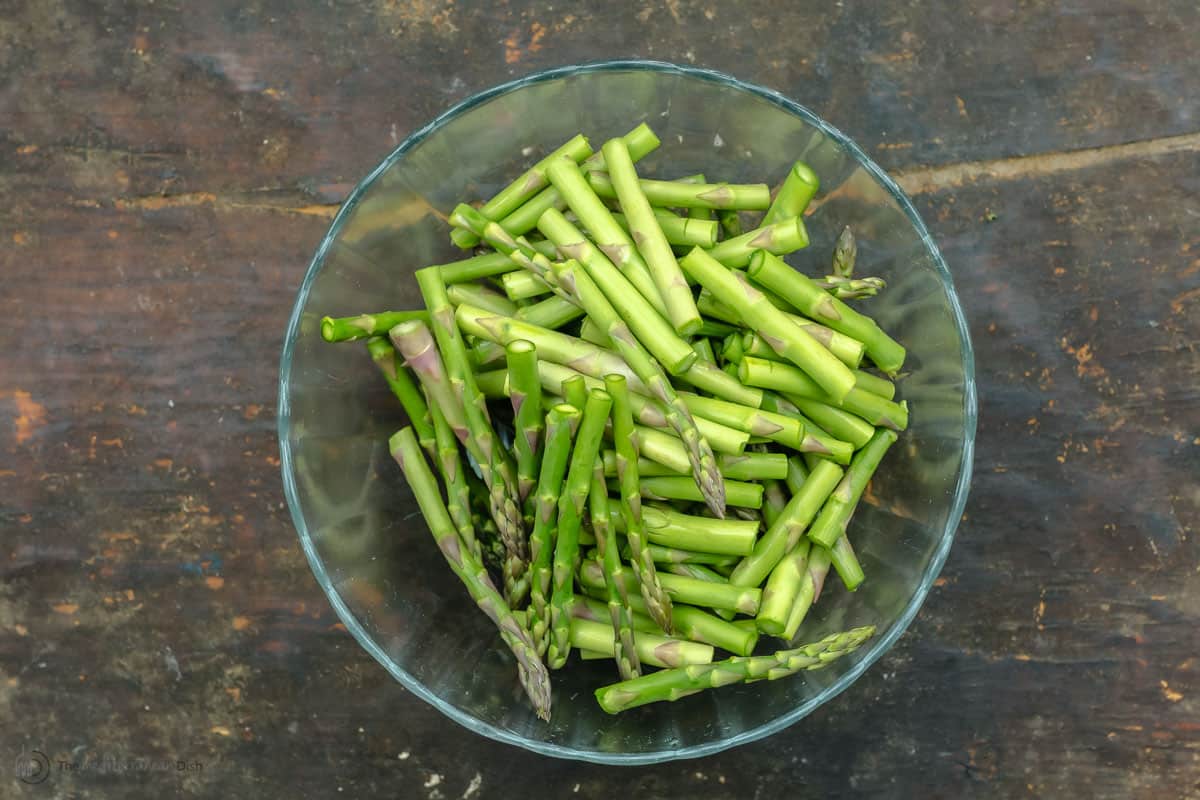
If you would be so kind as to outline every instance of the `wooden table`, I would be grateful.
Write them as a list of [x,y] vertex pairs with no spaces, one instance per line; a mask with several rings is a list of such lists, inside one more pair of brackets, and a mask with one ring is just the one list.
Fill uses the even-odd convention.
[[[612,792],[716,798],[843,796],[1170,798],[1200,795],[1200,355],[1200,15],[1193,0],[1110,3],[930,3],[607,3],[480,3],[428,0],[58,3],[9,2],[0,17],[0,682],[3,797],[357,797],[478,798],[604,796]],[[982,407],[973,492],[951,559],[911,631],[851,690],[784,734],[709,759],[627,770],[551,761],[471,735],[401,689],[342,630],[308,570],[282,500],[274,422],[276,367],[285,320],[308,258],[348,189],[408,133],[471,92],[542,67],[621,55],[707,65],[786,92],[850,133],[909,189],[950,263],[972,326]],[[52,763],[44,785],[24,785],[13,768],[39,751]],[[70,769],[90,756],[113,759],[109,769]]]

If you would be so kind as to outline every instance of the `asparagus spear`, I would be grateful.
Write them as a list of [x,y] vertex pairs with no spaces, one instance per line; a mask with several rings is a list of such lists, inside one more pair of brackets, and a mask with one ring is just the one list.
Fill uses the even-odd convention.
[[640,491],[638,443],[634,433],[630,397],[625,379],[618,374],[605,376],[605,384],[612,400],[612,421],[615,449],[615,466],[620,489],[619,519],[623,524],[631,553],[630,562],[648,613],[663,631],[672,631],[672,607],[670,599],[659,583],[653,559],[646,542]]
[[561,388],[563,399],[581,412],[585,409],[589,389],[583,375],[573,375],[563,380],[561,384]]
[[785,395],[786,399],[795,405],[800,411],[838,439],[849,442],[856,450],[866,444],[874,433],[874,426],[857,416],[834,406],[814,400],[794,395]]
[[569,619],[568,609],[573,597],[573,578],[579,556],[579,531],[590,486],[594,462],[598,459],[600,444],[605,424],[609,417],[612,401],[608,393],[601,390],[591,390],[588,395],[559,504],[557,539],[555,543],[552,578],[553,582],[549,616],[551,637],[547,655],[547,663],[553,670],[562,667],[565,663],[570,650]]
[[862,627],[828,636],[817,642],[790,650],[784,650],[768,656],[735,657],[705,665],[694,665],[664,670],[596,689],[596,700],[607,713],[614,714],[653,702],[670,701],[711,688],[765,679],[774,680],[804,671],[823,668],[835,660],[854,651],[874,633],[874,627]]
[[650,543],[649,547],[654,563],[666,565],[680,563],[686,563],[703,564],[716,567],[732,567],[739,561],[738,557],[711,553],[707,553],[676,548],[672,548]]
[[739,213],[734,209],[725,209],[717,211],[717,217],[723,236],[727,240],[742,235],[744,231]]
[[[701,207],[705,208],[747,210],[765,210],[770,204],[770,190],[766,184],[697,184],[679,181],[640,179],[638,185],[652,206],[682,208]],[[617,188],[610,174],[593,170],[587,177],[588,184],[599,197],[607,199],[619,199]]]
[[[501,253],[487,253],[485,254],[438,266],[444,282],[448,285],[470,282],[488,278],[492,278],[513,271],[513,265],[511,260]],[[546,255],[552,256],[554,252],[552,245],[547,248]],[[539,243],[539,247],[549,243]]]
[[[446,487],[448,511],[463,542],[477,558],[482,558],[481,546],[476,539],[472,517],[470,491],[463,466],[457,440],[443,414],[435,404],[429,409],[435,433],[436,451],[436,462]],[[519,579],[521,572],[518,564],[512,564],[513,579]],[[507,598],[510,603],[514,600],[511,594]]]
[[[644,499],[664,501],[682,500],[696,502],[702,502],[704,498],[693,480],[684,476],[665,476],[661,477],[645,477],[641,479],[640,491]],[[762,487],[758,484],[724,479],[723,488],[728,505],[743,508],[760,508],[762,501]]]
[[391,311],[340,318],[324,317],[321,323],[322,338],[327,342],[349,341],[384,335],[393,327],[402,322],[415,320],[428,322],[429,317],[428,312],[423,310],[414,311]]
[[[690,217],[682,217],[662,208],[652,208],[651,211],[658,222],[669,244],[673,247],[679,246],[689,249],[694,246],[710,248],[716,244],[720,225],[714,220]],[[630,224],[626,215],[614,211],[612,217],[626,232],[631,232]],[[691,211],[707,211],[707,209],[691,209]]]
[[[506,298],[513,302],[537,297],[541,298],[553,291],[553,287],[537,274],[518,269],[501,276],[501,282]],[[472,303],[468,298],[464,302],[508,316],[513,316],[515,312],[498,310],[491,304],[487,305]]]
[[[507,297],[491,289],[473,283],[461,283],[446,286],[446,294],[451,303],[455,305],[466,303],[502,314],[515,315],[518,309],[515,303]],[[512,274],[524,274],[522,273],[508,273]]]
[[848,523],[866,487],[886,452],[897,439],[895,431],[880,428],[864,448],[856,454],[841,481],[831,495],[807,534],[811,541],[824,547],[832,547],[840,536],[845,535]]
[[[706,664],[712,662],[713,648],[709,645],[661,636],[648,632],[641,632],[635,637],[636,656],[644,663],[660,667],[672,667],[691,664]],[[610,657],[615,656],[614,633],[612,627],[606,624],[576,617],[568,620],[570,642],[572,646],[605,653]]]
[[548,602],[551,590],[551,566],[554,549],[554,536],[558,519],[557,508],[574,435],[582,415],[580,411],[571,405],[559,404],[552,408],[546,418],[546,435],[535,500],[535,511],[533,528],[530,538],[531,562],[531,586],[530,629],[539,654],[545,653],[549,643],[547,636],[549,621]]
[[870,318],[860,314],[816,285],[809,278],[794,270],[779,258],[769,253],[759,252],[752,257],[748,271],[752,280],[782,296],[803,314],[864,343],[867,354],[882,371],[890,375],[897,373],[903,365],[905,354],[904,348],[880,329]]
[[684,392],[680,396],[693,414],[732,428],[774,441],[795,449],[801,448],[804,438],[804,425],[797,419],[768,411]]
[[[658,572],[658,580],[674,602],[711,607],[715,609],[727,609],[752,616],[756,614],[761,600],[761,590],[753,587],[742,587],[727,583],[716,583],[668,573]],[[605,586],[602,566],[597,561],[587,560],[580,565],[579,578],[584,586],[599,590]],[[637,580],[629,575],[626,580]]]
[[408,373],[398,361],[396,350],[387,339],[380,337],[367,340],[368,353],[379,368],[392,391],[404,408],[423,448],[428,453],[433,453],[435,445],[435,432],[425,398]]
[[497,626],[506,644],[517,659],[520,680],[539,717],[549,721],[551,704],[549,676],[527,632],[514,617],[511,609],[496,590],[483,566],[468,549],[464,548],[443,502],[434,477],[425,461],[411,428],[406,426],[393,436],[389,443],[390,450],[402,469],[438,546],[447,562],[479,606]]
[[765,633],[778,636],[785,632],[793,608],[801,592],[805,579],[812,580],[807,571],[807,566],[810,544],[807,540],[800,542],[780,560],[771,572],[763,591],[763,600],[756,618],[757,627]]
[[610,520],[609,500],[605,483],[602,460],[597,458],[593,466],[591,485],[589,491],[589,515],[599,550],[599,555],[605,572],[608,610],[612,627],[616,635],[614,641],[614,654],[620,675],[625,679],[640,675],[640,661],[637,655],[632,618],[633,614],[628,602],[629,592],[627,583],[624,579],[625,570],[621,562],[613,525]]
[[749,263],[752,253],[760,249],[779,255],[790,253],[808,246],[809,240],[804,224],[798,216],[777,222],[722,241],[707,252],[712,258],[730,268],[743,268]]
[[[722,520],[709,517],[689,515],[661,505],[642,507],[643,535],[653,544],[692,551],[731,555],[747,555],[753,551],[758,529],[757,523],[743,520]],[[628,536],[628,523],[617,516],[613,521],[619,531],[624,531]]]
[[684,268],[719,299],[733,307],[742,318],[756,319],[760,334],[765,337],[774,349],[808,374],[836,401],[840,402],[854,385],[855,378],[851,370],[792,323],[758,291],[752,287],[741,273],[727,269],[702,250],[696,248],[680,262]]
[[659,295],[666,305],[668,319],[680,335],[691,335],[700,327],[701,321],[692,293],[681,271],[661,226],[639,184],[637,173],[627,149],[621,140],[615,139],[605,143],[602,147],[610,177],[630,226],[630,233],[653,279]]
[[847,590],[855,591],[865,578],[865,575],[847,535],[841,535],[830,549],[830,557],[833,565]]
[[788,218],[798,217],[803,213],[818,190],[820,184],[818,176],[807,164],[798,161],[793,164],[762,221],[763,226]]
[[868,298],[876,295],[886,287],[886,283],[882,278],[870,277],[857,279],[840,277],[835,275],[827,275],[824,279],[813,281],[817,286],[827,291],[835,297],[841,300],[848,300]]
[[908,411],[906,402],[896,403],[871,392],[853,386],[839,398],[834,398],[805,372],[791,365],[747,356],[739,364],[739,378],[744,383],[762,388],[767,388],[837,406],[871,423],[899,431],[906,429],[908,422]]
[[857,252],[856,240],[850,226],[845,226],[836,240],[832,260],[832,272],[836,277],[851,278],[856,264]]
[[514,412],[514,434],[513,450],[516,462],[518,495],[521,502],[525,501],[536,483],[539,469],[540,451],[539,447],[544,427],[544,420],[542,408],[542,386],[538,376],[538,361],[536,349],[532,343],[518,339],[507,346],[507,363],[510,388],[509,394]]

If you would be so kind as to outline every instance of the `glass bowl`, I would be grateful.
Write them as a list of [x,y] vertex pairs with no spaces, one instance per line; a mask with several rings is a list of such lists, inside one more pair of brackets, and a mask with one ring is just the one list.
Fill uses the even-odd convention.
[[[859,147],[812,112],[780,95],[715,72],[634,60],[548,70],[480,93],[456,106],[410,136],[355,188],[336,217],[306,272],[290,318],[281,364],[278,424],[286,498],[311,568],[349,632],[406,688],[473,732],[549,755],[608,763],[635,764],[706,755],[765,736],[796,722],[849,686],[896,641],[917,612],[948,553],[968,492],[976,418],[973,358],[967,328],[945,262],[907,197]],[[443,561],[385,444],[405,418],[360,344],[326,344],[320,336],[320,317],[421,306],[413,270],[465,256],[449,244],[444,216],[459,200],[488,197],[529,164],[579,131],[598,144],[646,120],[661,138],[662,147],[638,165],[642,175],[667,178],[704,171],[711,180],[777,182],[796,159],[804,159],[819,175],[822,189],[809,212],[811,246],[788,260],[821,275],[838,231],[850,224],[858,237],[860,273],[885,277],[889,287],[866,307],[909,351],[901,394],[912,405],[910,429],[892,449],[852,523],[853,540],[868,578],[855,594],[846,593],[834,576],[803,627],[805,642],[855,625],[876,624],[878,634],[857,652],[825,669],[792,678],[719,690],[610,717],[595,704],[592,691],[615,679],[609,662],[577,662],[554,674],[553,721],[536,720],[518,686],[511,656]]]

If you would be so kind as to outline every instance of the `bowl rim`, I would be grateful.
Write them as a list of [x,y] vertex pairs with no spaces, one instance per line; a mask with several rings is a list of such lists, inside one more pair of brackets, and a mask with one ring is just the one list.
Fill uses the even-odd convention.
[[[807,108],[780,93],[715,70],[653,60],[619,59],[563,66],[543,70],[491,87],[459,102],[410,135],[358,183],[341,206],[309,264],[289,317],[280,364],[277,410],[277,434],[279,438],[284,492],[291,516],[312,572],[348,632],[405,688],[460,725],[476,733],[544,755],[604,764],[633,766],[700,757],[756,741],[792,725],[845,690],[890,649],[911,624],[943,566],[953,542],[970,487],[977,418],[974,354],[967,324],[949,270],[937,246],[908,196],[854,141]],[[767,723],[720,740],[692,746],[637,753],[607,753],[529,739],[484,722],[440,698],[390,658],[363,627],[333,585],[308,530],[299,501],[289,440],[290,407],[287,389],[303,309],[329,249],[360,200],[382,173],[449,121],[496,97],[539,83],[575,75],[610,71],[646,71],[685,76],[748,92],[800,118],[837,142],[890,193],[922,240],[945,287],[955,326],[963,348],[964,379],[963,404],[965,423],[960,470],[946,524],[940,540],[914,594],[885,635],[874,639],[860,660],[839,679],[812,698]]]

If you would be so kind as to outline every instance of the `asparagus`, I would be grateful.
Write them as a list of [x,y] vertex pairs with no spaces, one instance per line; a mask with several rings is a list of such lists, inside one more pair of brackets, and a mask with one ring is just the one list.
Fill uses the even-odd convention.
[[834,490],[843,473],[841,468],[827,460],[821,460],[815,467],[756,544],[752,553],[742,560],[730,575],[730,583],[742,586],[759,586],[783,556],[797,545],[809,524],[821,509],[822,505]]
[[608,610],[612,627],[615,632],[614,653],[620,675],[625,679],[640,675],[641,670],[636,648],[632,618],[633,614],[628,601],[629,594],[613,526],[610,521],[609,500],[605,483],[602,459],[597,458],[593,465],[591,485],[589,491],[589,514],[604,570],[606,581]]
[[491,510],[510,556],[523,561],[528,558],[522,515],[519,508],[515,469],[507,453],[500,445],[492,426],[484,395],[479,391],[469,364],[466,348],[455,320],[454,309],[450,304],[438,269],[426,268],[416,272],[417,282],[431,314],[431,325],[456,404],[464,410],[465,429],[456,429],[456,434],[476,460],[483,479],[491,493]]
[[513,449],[516,462],[518,498],[524,503],[536,483],[539,469],[540,451],[539,447],[544,427],[544,420],[542,408],[542,386],[538,376],[538,361],[536,349],[532,343],[518,339],[507,346],[507,364],[510,389],[509,394],[514,412],[514,432]]
[[[501,276],[501,284],[508,300],[513,302],[532,298],[539,298],[553,291],[553,287],[548,284],[545,279],[536,274],[518,269]],[[482,308],[508,316],[513,316],[514,311],[501,311],[492,306],[473,303],[469,299],[464,301]]]
[[[770,190],[766,184],[697,184],[688,182],[642,179],[637,183],[651,206],[682,208],[702,207],[715,209],[764,210],[770,205]],[[594,171],[587,175],[587,181],[592,189],[599,197],[607,199],[620,199],[616,183],[610,174]]]
[[630,238],[613,219],[610,212],[590,189],[582,172],[575,165],[562,161],[552,166],[549,172],[550,178],[571,209],[588,230],[601,251],[613,262],[646,299],[665,313],[667,309],[666,301],[659,293],[652,275]]
[[831,272],[836,276],[846,278],[852,277],[856,263],[857,253],[857,243],[850,226],[845,226],[836,240],[832,258]]
[[[635,637],[636,653],[641,662],[660,667],[672,667],[691,664],[706,664],[712,662],[713,648],[709,645],[666,637],[643,631]],[[578,618],[568,619],[570,645],[583,649],[606,653],[609,657],[613,657],[615,653],[613,628],[603,623]]]
[[870,277],[857,279],[840,277],[835,275],[828,275],[821,280],[813,281],[817,286],[827,291],[836,298],[842,300],[850,300],[868,298],[876,295],[886,287],[886,283],[882,278]]
[[[607,601],[597,599],[587,594],[577,594],[573,600],[570,613],[572,617],[607,624],[611,624],[611,617]],[[647,615],[630,608],[630,624],[634,632],[643,632],[661,634],[659,626]],[[634,602],[640,608],[645,608],[641,599],[635,596]],[[625,577],[618,581],[628,586],[633,583]],[[602,596],[607,597],[607,592],[601,592]]]
[[813,420],[802,415],[791,399],[769,393],[764,396],[763,409],[795,417],[804,427],[804,438],[797,450],[807,455],[814,455],[831,460],[840,465],[848,464],[856,447],[850,442],[838,439],[817,425]]
[[698,358],[711,364],[716,364],[716,354],[708,337],[700,336],[693,341],[692,348],[697,354]]
[[412,425],[425,452],[433,454],[435,445],[435,432],[427,403],[420,390],[398,360],[395,348],[385,338],[372,338],[367,341],[367,350],[372,359],[379,368],[394,395],[400,402]]
[[[435,435],[437,464],[446,488],[448,511],[463,542],[477,558],[482,558],[482,549],[475,536],[474,523],[472,518],[470,489],[463,467],[457,439],[439,408],[434,404],[430,409]],[[514,574],[514,580],[519,580],[521,572],[518,564],[506,565]],[[506,599],[513,602],[513,595],[519,594],[515,586],[506,588],[512,592]]]
[[[758,639],[758,630],[752,625],[747,628],[717,617],[701,609],[681,604],[674,607],[676,630],[679,637],[721,648],[737,655],[747,655],[752,652]],[[659,632],[655,623],[645,614],[646,608],[643,600],[635,595],[629,595],[634,612],[634,626],[636,631]],[[591,605],[585,618],[597,621],[602,620],[595,600],[586,597],[582,603]],[[655,628],[646,627],[647,623]]]
[[[715,519],[709,517],[689,515],[664,506],[659,505],[642,507],[642,528],[640,533],[653,544],[692,551],[729,555],[747,555],[754,550],[758,527],[757,523],[743,520]],[[628,521],[621,517],[614,517],[613,521],[619,531],[629,534]]]
[[[602,149],[611,180],[630,227],[630,234],[652,277],[659,295],[666,305],[667,317],[679,335],[691,335],[700,327],[701,321],[692,293],[681,271],[660,224],[640,186],[636,170],[625,145],[619,138],[605,143]],[[572,197],[564,192],[570,204]]]
[[598,703],[607,713],[614,714],[653,702],[672,701],[711,688],[766,679],[773,680],[796,674],[801,671],[823,668],[835,660],[854,651],[874,633],[874,627],[862,627],[828,636],[817,642],[794,649],[780,651],[768,656],[735,657],[705,665],[695,665],[664,670],[596,689],[595,695]]
[[742,382],[757,387],[770,389],[837,406],[875,425],[883,426],[897,431],[904,430],[908,423],[908,411],[906,402],[897,403],[854,386],[839,398],[834,398],[806,373],[789,364],[746,356],[739,364],[739,377]]
[[648,613],[663,631],[672,631],[672,603],[659,582],[652,555],[647,545],[640,494],[638,443],[634,433],[630,396],[625,380],[622,376],[614,374],[605,377],[606,387],[612,399],[612,421],[615,449],[615,464],[619,487],[619,520],[623,525],[631,553],[630,562]]
[[841,535],[830,549],[830,555],[832,563],[847,590],[855,591],[865,578],[864,573],[847,535]]
[[514,316],[518,319],[530,324],[553,330],[557,329],[569,322],[583,315],[583,311],[573,302],[558,296],[552,296],[528,306],[518,308]]
[[[510,259],[501,253],[487,253],[485,254],[438,266],[444,283],[448,285],[471,282],[488,278],[493,278],[512,271],[514,267]],[[553,255],[552,249],[546,255]]]
[[549,721],[551,704],[549,676],[527,632],[513,616],[513,612],[496,590],[483,566],[468,549],[464,548],[443,502],[434,477],[425,461],[411,427],[405,427],[391,438],[388,448],[402,469],[439,548],[448,563],[478,605],[492,620],[517,660],[520,680],[539,717]]
[[797,161],[791,168],[781,185],[774,200],[764,216],[761,224],[766,225],[788,218],[798,217],[803,213],[819,189],[819,179],[815,172],[805,163]]
[[807,535],[811,541],[824,547],[832,547],[840,536],[845,535],[848,523],[866,487],[886,452],[897,439],[897,433],[888,429],[879,429],[868,443],[853,458],[842,479],[825,504]]
[[804,438],[804,425],[796,419],[772,412],[684,392],[680,396],[693,414],[753,435],[763,437],[795,449],[801,448]]
[[[513,212],[547,185],[546,171],[548,166],[557,160],[568,159],[573,163],[578,162],[592,155],[592,150],[586,138],[581,135],[577,135],[552,152],[503,189],[480,207],[479,212],[491,220],[500,220]],[[462,233],[454,232],[451,236],[452,241],[462,249],[468,249],[479,243],[479,239],[469,231]]]
[[581,412],[585,409],[589,389],[583,375],[575,375],[564,380],[561,384],[561,388],[563,399]]
[[734,238],[743,234],[744,230],[738,210],[728,209],[717,211],[717,217],[720,227],[725,239]]
[[[539,222],[539,230],[556,243],[563,254],[578,261],[609,302],[637,337],[639,342],[673,374],[681,373],[694,363],[697,357],[694,351],[604,254],[590,242],[559,211],[551,210],[545,213]],[[592,322],[601,326],[601,320],[590,317]]]
[[[542,213],[548,208],[565,209],[566,204],[558,190],[553,186],[549,186],[499,222],[501,226],[512,235],[521,235],[533,229]],[[642,123],[623,137],[632,159],[636,162],[658,147],[660,143],[657,137],[646,124]],[[605,167],[602,153],[595,153],[581,163],[580,168],[585,173]]]
[[733,556],[701,552],[652,544],[649,547],[653,561],[657,564],[668,564],[685,563],[704,564],[712,566],[734,566],[739,559]]
[[327,342],[349,341],[384,335],[395,325],[409,321],[428,321],[429,315],[427,311],[392,311],[338,318],[326,316],[322,319],[321,326],[322,338]]
[[[507,297],[491,289],[476,284],[466,283],[461,283],[446,286],[446,294],[451,303],[455,305],[466,303],[502,314],[509,315],[515,315],[518,309],[515,303]],[[512,274],[524,274],[522,273],[508,273]]]
[[555,265],[555,271],[560,283],[570,286],[591,318],[605,329],[619,355],[654,397],[663,404],[667,423],[685,444],[696,482],[703,494],[707,505],[719,516],[723,515],[725,506],[723,487],[712,448],[700,433],[691,414],[679,398],[663,370],[633,336],[626,325],[587,274],[573,267],[573,261],[563,265]]
[[[706,565],[684,563],[669,565],[667,569],[673,574],[691,578],[710,583],[728,584],[727,578]],[[727,609],[714,609],[714,613],[723,620],[732,621],[736,615],[734,611]]]
[[551,566],[554,549],[554,536],[558,519],[557,508],[574,435],[582,415],[580,411],[571,405],[560,404],[552,408],[546,418],[546,434],[535,500],[534,524],[530,537],[531,565],[531,586],[530,629],[539,654],[545,653],[549,643],[547,636],[549,622],[548,601],[551,589]]
[[[736,586],[729,583],[717,583],[684,576],[659,572],[657,578],[674,603],[708,606],[717,609],[727,609],[752,616],[756,614],[761,600],[761,590],[757,588]],[[604,589],[603,567],[597,562],[589,560],[580,565],[579,579],[583,585],[595,589]],[[630,574],[627,579],[631,581],[637,580]]]
[[896,384],[887,378],[883,378],[861,370],[856,370],[856,386],[861,389],[872,393],[889,400],[894,399],[896,392]]
[[591,390],[588,395],[559,504],[557,539],[555,543],[552,576],[553,583],[549,619],[551,636],[547,654],[547,663],[554,670],[565,664],[570,648],[568,608],[573,598],[573,578],[579,556],[579,531],[590,486],[593,464],[598,458],[600,443],[612,403],[611,397],[603,390]]
[[848,442],[856,449],[861,448],[873,435],[875,428],[862,418],[831,405],[795,395],[787,395],[786,399],[795,405],[800,411],[838,439]]
[[[663,208],[652,208],[651,211],[661,228],[663,234],[670,245],[689,248],[696,246],[711,248],[716,244],[719,231],[719,224],[714,220],[680,216]],[[631,232],[630,224],[626,215],[615,212],[612,215],[615,221],[627,232]],[[691,209],[694,211],[706,209]]]
[[734,237],[725,239],[707,252],[712,258],[730,268],[741,268],[747,265],[755,251],[761,249],[777,255],[783,255],[807,247],[809,240],[803,221],[798,217],[770,224]]
[[[745,452],[737,455],[729,454],[718,454],[718,467],[723,477],[727,480],[756,481],[768,479],[780,479],[785,476],[787,467],[787,456],[782,453]],[[645,458],[640,458],[638,462],[639,473],[644,477],[658,477],[685,474],[674,470]],[[616,475],[615,454],[612,450],[605,450],[603,454],[605,466],[605,474],[610,477]]]
[[[816,603],[822,592],[824,583],[831,565],[832,555],[830,550],[814,544],[810,552],[808,572],[813,579],[814,584],[812,602]],[[793,617],[796,613],[796,609],[793,609]],[[791,639],[794,633],[786,638]],[[792,620],[789,620],[790,629]]]
[[859,340],[865,345],[866,353],[883,372],[893,376],[903,366],[905,351],[902,346],[882,331],[873,320],[857,312],[819,287],[810,279],[790,267],[779,258],[766,252],[759,252],[752,257],[748,271],[752,280],[782,296],[803,314],[836,330]]
[[807,571],[807,563],[810,546],[809,541],[801,541],[781,559],[771,572],[763,591],[763,598],[756,620],[757,627],[765,633],[778,636],[785,632],[794,606],[801,593],[801,588],[806,578],[811,581]]
[[685,269],[719,299],[733,307],[742,318],[755,319],[760,333],[774,349],[808,374],[836,401],[840,401],[854,385],[855,378],[850,369],[791,322],[758,291],[752,287],[741,273],[727,269],[702,250],[696,248],[680,262]]
[[[664,476],[662,477],[642,477],[640,488],[643,499],[666,501],[671,500],[683,500],[702,503],[704,497],[690,477],[678,476]],[[724,479],[723,486],[727,505],[745,508],[760,508],[762,501],[762,487],[758,484]]]

